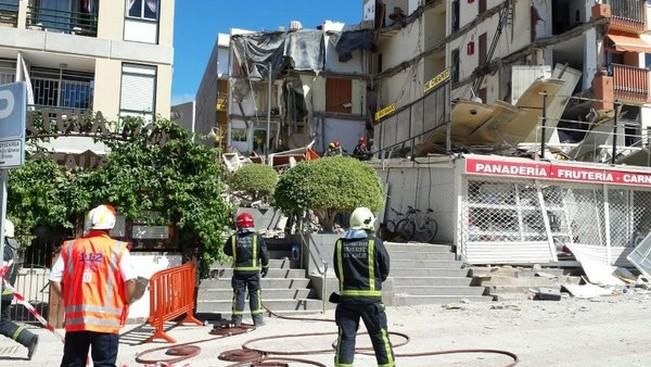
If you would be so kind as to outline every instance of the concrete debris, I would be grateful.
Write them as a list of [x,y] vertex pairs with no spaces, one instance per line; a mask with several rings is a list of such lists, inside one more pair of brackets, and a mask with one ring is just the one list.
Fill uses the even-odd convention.
[[466,309],[462,306],[458,304],[446,304],[441,307],[447,310],[462,310]]
[[607,260],[600,257],[593,251],[592,251],[590,246],[574,245],[566,245],[574,255],[576,259],[581,265],[591,284],[610,286],[622,286],[626,285],[623,281],[613,275],[616,269],[616,268],[608,264]]
[[494,304],[496,305],[491,305],[490,309],[493,310],[509,310],[520,311],[521,309],[518,305],[512,304]]
[[560,301],[562,298],[561,294],[560,289],[540,288],[536,290],[529,290],[532,294],[532,300],[553,301]]
[[550,279],[556,279],[557,277],[556,275],[539,271],[534,274],[536,277],[540,277]]
[[627,260],[633,264],[642,274],[648,277],[651,277],[651,234],[648,234],[642,241],[627,257]]
[[584,285],[563,285],[563,288],[569,292],[573,296],[577,298],[584,299],[589,299],[597,297],[612,295],[613,293],[613,288],[606,288],[597,286],[589,283]]
[[640,275],[637,280],[636,285],[637,288],[643,288],[641,289],[651,290],[651,281],[648,277],[644,275]]

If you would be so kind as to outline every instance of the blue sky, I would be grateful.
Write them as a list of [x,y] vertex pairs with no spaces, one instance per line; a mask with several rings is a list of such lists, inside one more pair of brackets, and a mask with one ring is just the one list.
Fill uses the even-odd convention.
[[280,26],[288,27],[290,20],[300,20],[305,28],[314,28],[325,20],[336,20],[355,25],[360,21],[362,13],[362,0],[237,0],[233,1],[221,0],[176,0],[175,29],[175,37],[174,41],[175,53],[173,85],[173,103],[193,100],[218,33],[227,33],[232,28],[240,28],[254,30],[276,30]]

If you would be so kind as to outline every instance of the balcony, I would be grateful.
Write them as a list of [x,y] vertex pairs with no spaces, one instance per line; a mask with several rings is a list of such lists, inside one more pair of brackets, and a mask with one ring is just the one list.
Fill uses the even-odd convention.
[[629,33],[640,34],[646,32],[646,10],[647,8],[646,1],[634,0],[607,0],[606,4],[610,5],[611,13],[610,29]]
[[610,69],[613,80],[614,99],[625,102],[638,103],[642,104],[647,103],[651,103],[651,95],[649,91],[651,71],[647,69],[639,68],[625,65],[611,64]]
[[58,77],[55,75],[50,76],[43,72],[39,72],[40,76],[32,76],[31,81],[35,105],[53,107],[79,109],[84,110],[93,108],[93,75],[72,72],[62,73]]
[[18,0],[0,0],[0,27],[4,26],[13,27],[17,27],[19,9]]
[[[85,7],[78,6],[77,2],[68,3],[64,1],[58,2],[52,5],[64,5],[57,8],[42,6],[28,6],[27,11],[27,29],[37,29],[91,37],[96,37],[98,25],[97,7],[93,1],[84,2]],[[76,10],[65,10],[67,9],[78,9]]]

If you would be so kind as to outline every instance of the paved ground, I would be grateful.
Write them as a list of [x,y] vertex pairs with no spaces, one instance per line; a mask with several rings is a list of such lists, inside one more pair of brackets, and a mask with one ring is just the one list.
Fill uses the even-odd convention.
[[[388,308],[391,330],[408,333],[412,339],[410,344],[395,351],[401,353],[472,348],[493,348],[509,350],[518,354],[521,360],[520,366],[605,366],[648,366],[651,359],[651,337],[649,317],[650,295],[637,295],[609,297],[593,301],[568,299],[558,302],[532,301],[509,303],[463,304],[460,309],[448,309],[438,306]],[[201,345],[202,354],[183,365],[207,367],[229,365],[216,359],[221,351],[236,348],[249,339],[271,335],[312,332],[334,331],[332,324],[268,319],[268,325],[250,334]],[[63,346],[53,336],[42,330],[38,330],[43,340],[36,357],[31,362],[23,359],[25,352],[6,339],[0,339],[0,366],[59,366]],[[484,355],[468,356],[398,359],[397,366],[477,366],[506,366],[509,362],[507,358]],[[133,357],[140,351],[160,345],[134,345],[147,335],[147,330],[135,329],[123,335],[119,358],[121,365],[138,366]],[[301,340],[289,339],[265,344],[264,348],[276,348],[287,351],[303,349],[326,348],[333,342],[334,336]],[[180,327],[172,330],[171,335],[183,342],[207,337],[208,327]],[[332,366],[333,354],[306,357]],[[372,358],[360,356],[354,366],[376,366]],[[365,337],[360,337],[359,345],[370,345]],[[331,311],[322,317],[332,317]]]

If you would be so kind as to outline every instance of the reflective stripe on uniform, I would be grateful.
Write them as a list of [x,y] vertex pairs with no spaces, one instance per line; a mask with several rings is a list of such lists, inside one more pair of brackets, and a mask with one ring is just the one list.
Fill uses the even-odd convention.
[[65,312],[68,313],[88,312],[107,313],[117,315],[121,315],[123,311],[122,309],[104,306],[77,305],[73,306],[69,306],[65,308]]
[[107,281],[107,296],[104,305],[106,307],[112,303],[113,291],[114,284],[117,283],[116,274],[118,270],[118,266],[120,254],[120,249],[121,243],[118,241],[114,241],[114,245],[111,250],[111,256],[109,260],[109,264],[110,272]]
[[336,243],[336,250],[338,266],[339,279],[340,287],[340,291],[344,291],[344,282],[343,261],[343,244],[342,240],[338,240]]
[[369,290],[372,290],[371,291],[375,290],[375,280],[374,257],[374,239],[373,241],[372,239],[368,241],[368,248],[367,252],[368,256],[369,277],[368,281],[369,283]]
[[381,297],[382,295],[382,291],[376,290],[345,290],[341,291],[341,296],[348,296],[367,297]]
[[257,235],[255,234],[253,235],[252,248],[252,267],[258,268],[257,263]]
[[235,266],[234,271],[243,271],[241,272],[250,271],[258,271],[261,269],[258,267],[236,267]]
[[251,314],[260,314],[264,312],[263,308],[262,307],[262,302],[261,298],[262,298],[260,289],[258,289],[257,291],[256,289],[257,301],[256,308],[255,310],[251,310]]
[[236,235],[233,235],[231,238],[231,246],[232,250],[233,262],[232,266],[234,269],[237,265],[237,250],[236,239]]
[[11,337],[12,340],[17,340],[17,339],[23,330],[27,329],[26,328],[25,326],[19,326],[15,331]]
[[80,325],[94,325],[111,327],[115,327],[119,328],[121,326],[121,322],[119,320],[101,319],[93,317],[90,317],[80,317],[68,319],[65,320],[66,327]]
[[388,363],[381,366],[387,367],[391,367],[395,366],[395,362],[392,350],[388,336],[386,329],[383,328],[381,331],[386,355],[387,355]]

